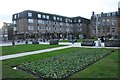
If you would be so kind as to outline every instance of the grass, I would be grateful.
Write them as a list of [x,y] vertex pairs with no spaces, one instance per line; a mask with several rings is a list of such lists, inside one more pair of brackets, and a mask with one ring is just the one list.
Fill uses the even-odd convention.
[[[55,51],[52,52],[39,54],[26,56],[12,59],[4,60],[2,62],[3,71],[1,72],[3,73],[2,76],[4,78],[35,78],[34,76],[25,72],[17,70],[13,70],[12,67],[13,66],[19,65],[26,62],[29,62],[37,60],[41,60],[46,58],[50,58],[50,57],[59,55],[60,54],[68,54],[72,52],[74,53],[76,51],[82,50],[85,48],[69,48],[67,49],[66,49]],[[115,78],[119,75],[117,74],[118,72],[118,53],[116,49],[115,52],[109,55],[103,59],[94,64],[90,66],[84,70],[70,77],[73,78],[80,78],[87,77],[85,78],[94,77],[98,77],[105,78],[110,76],[111,77]],[[85,50],[89,51],[92,49],[87,49]],[[96,49],[100,51],[102,49]]]
[[119,76],[118,71],[118,51],[117,50],[108,56],[97,62],[91,66],[90,66],[84,70],[80,72],[75,74],[76,75],[74,75],[69,78],[87,78],[85,77],[90,78],[118,78],[118,74]]
[[2,47],[2,55],[7,55],[19,53],[32,51],[45,49],[57,47],[62,46],[64,45],[55,45],[41,44],[23,44],[25,45],[20,45],[10,46],[6,46],[0,47],[1,49]]
[[61,40],[58,42],[70,42],[70,40]]
[[[98,40],[96,39],[77,39],[77,42],[80,42],[88,40]],[[70,42],[70,40],[61,40],[58,42]]]
[[102,50],[100,51],[96,49],[91,49],[90,51],[86,51],[89,49],[81,49],[83,50],[75,51],[73,54],[73,52],[68,54],[64,54],[56,56],[53,56],[53,57],[42,60],[38,60],[27,63],[21,63],[23,64],[16,66],[19,67],[21,70],[21,68],[28,71],[33,72],[36,74],[36,73],[41,74],[44,79],[44,77],[47,78],[61,78],[70,77],[68,76],[72,75],[81,70],[90,64],[97,60],[98,60],[105,55],[108,54],[109,50]]

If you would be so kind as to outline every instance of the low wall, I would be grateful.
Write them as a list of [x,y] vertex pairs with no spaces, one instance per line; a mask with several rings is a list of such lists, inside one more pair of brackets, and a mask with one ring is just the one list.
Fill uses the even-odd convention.
[[120,40],[108,40],[106,41],[105,42],[105,47],[120,47]]

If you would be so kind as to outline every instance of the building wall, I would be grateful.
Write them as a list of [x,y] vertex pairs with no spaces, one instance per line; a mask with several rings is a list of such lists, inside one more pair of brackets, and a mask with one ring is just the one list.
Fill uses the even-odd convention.
[[[43,35],[41,34],[46,35],[44,34],[58,35],[58,36],[62,35],[62,38],[65,38],[69,36],[69,35],[78,36],[79,34],[83,34],[88,35],[89,33],[88,27],[90,20],[80,17],[75,17],[71,18],[63,16],[51,14],[39,12],[27,10],[28,11],[24,11],[13,15],[13,24],[14,24],[16,28],[17,34],[21,34],[26,35],[32,34],[35,35],[33,34]],[[74,22],[74,20],[78,21],[80,19],[83,21],[79,22]],[[81,24],[80,26],[77,24]],[[74,33],[77,35],[73,35]],[[26,37],[25,35],[24,37]],[[29,16],[30,15],[32,16]]]
[[12,23],[5,23],[4,21],[1,31],[2,29],[2,34],[1,32],[2,36],[1,34],[2,37],[1,37],[3,41],[12,40],[13,38],[13,27]]
[[119,0],[118,7],[118,14],[119,12],[118,19],[118,23],[117,21],[118,25],[118,30],[117,28],[118,32],[118,36],[120,37],[120,2]]
[[[118,12],[113,12],[109,13],[103,13],[99,14],[93,14],[91,18],[91,36],[118,36]],[[96,22],[97,24],[97,28],[98,28],[96,31]],[[98,18],[97,20],[96,15],[98,16]],[[97,32],[98,29],[98,34]]]

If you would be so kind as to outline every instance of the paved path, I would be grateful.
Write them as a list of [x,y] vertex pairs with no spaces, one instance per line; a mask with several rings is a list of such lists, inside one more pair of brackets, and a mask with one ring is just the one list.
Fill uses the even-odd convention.
[[[65,46],[53,48],[48,49],[40,50],[29,52],[27,52],[15,54],[10,55],[0,56],[0,60],[4,60],[12,58],[20,57],[29,55],[42,53],[46,52],[50,52],[51,51],[63,49],[72,47],[76,47],[87,48],[109,48],[118,49],[118,47],[104,47],[104,45],[103,43],[101,47],[97,46],[97,43],[96,46],[91,46],[93,47],[89,46],[81,46],[81,43],[75,43],[73,44],[69,42],[61,42],[58,44],[63,45],[67,45],[69,46]],[[40,44],[50,44],[48,42],[44,43],[45,42],[40,42]],[[8,46],[12,44],[8,43],[6,44],[4,44],[4,46]],[[20,43],[16,45],[23,44],[24,44],[24,43]]]
[[30,55],[42,53],[47,52],[58,50],[72,47],[73,46],[64,46],[62,47],[52,48],[48,49],[40,50],[29,52],[27,52],[15,54],[10,55],[0,56],[0,60],[4,60],[12,58],[20,57]]
[[[13,43],[10,42],[6,43],[0,44],[0,46],[12,46],[12,44]],[[73,43],[67,42],[59,42],[59,45],[71,45]],[[21,43],[15,42],[15,45],[25,44],[25,42],[19,42]],[[39,44],[49,44],[49,42],[39,42]],[[32,42],[27,43],[30,44],[32,44]],[[76,43],[75,42],[75,44],[76,44]]]

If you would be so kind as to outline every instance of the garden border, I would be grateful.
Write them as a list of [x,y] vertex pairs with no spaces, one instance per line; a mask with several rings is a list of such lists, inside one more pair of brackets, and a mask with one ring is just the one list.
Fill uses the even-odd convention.
[[[66,78],[69,78],[71,76],[76,73],[79,72],[87,68],[88,67],[93,64],[114,52],[114,50],[111,50],[107,53],[102,56],[103,56],[97,59],[95,61],[93,61],[87,64],[86,64],[79,70],[75,72],[73,74],[70,74],[66,76],[62,76],[62,79],[66,79]],[[16,65],[16,66],[14,66],[14,67],[16,67],[17,70],[20,70],[28,73],[28,74],[32,74],[34,76],[43,80],[48,79],[48,78],[44,78],[41,74],[38,74],[39,73],[33,72],[29,70],[26,70],[26,69],[21,68],[20,67]],[[56,78],[49,78],[49,79],[56,79]],[[12,66],[13,67],[13,66]],[[57,78],[58,79],[58,78]]]

